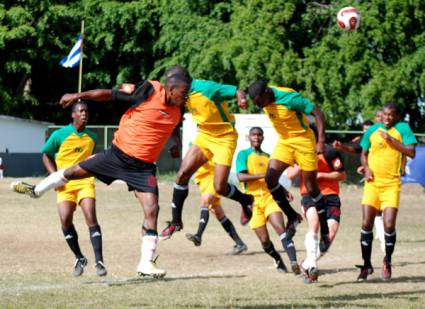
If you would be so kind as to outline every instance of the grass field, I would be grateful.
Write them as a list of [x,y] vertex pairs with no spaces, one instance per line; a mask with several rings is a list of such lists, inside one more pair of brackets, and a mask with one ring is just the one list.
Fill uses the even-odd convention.
[[[90,261],[83,276],[77,279],[71,276],[74,259],[63,238],[56,210],[54,192],[50,192],[40,199],[35,200],[9,192],[9,184],[14,179],[2,179],[0,183],[1,211],[0,220],[0,307],[88,307],[205,308],[315,308],[320,307],[343,308],[425,308],[425,195],[419,186],[411,185],[403,187],[398,225],[397,243],[393,261],[393,281],[382,283],[379,277],[383,255],[380,251],[378,241],[374,242],[373,258],[375,272],[367,283],[355,283],[358,271],[353,266],[361,262],[359,239],[361,187],[344,186],[342,190],[343,212],[342,226],[330,253],[320,261],[321,275],[317,284],[305,285],[299,276],[277,273],[270,257],[264,254],[253,232],[247,227],[241,227],[239,223],[240,207],[230,201],[224,201],[224,207],[249,249],[247,253],[240,256],[226,256],[233,244],[218,222],[211,216],[201,247],[195,247],[184,238],[184,232],[194,232],[198,221],[199,192],[195,187],[191,187],[191,193],[185,205],[184,217],[185,229],[172,239],[159,243],[159,265],[169,272],[164,280],[136,279],[135,270],[139,259],[142,212],[133,195],[127,192],[124,185],[116,184],[108,187],[98,182],[98,216],[103,232],[105,261],[109,272],[108,277],[100,278],[95,275],[92,252],[87,230],[81,211],[77,211],[74,219],[83,251]],[[171,183],[160,183],[160,210],[159,229],[170,216]],[[306,224],[302,223],[294,240],[301,260],[305,254],[303,240]],[[275,246],[281,249],[277,236],[273,235]],[[297,189],[293,189],[294,196],[298,194]],[[39,179],[28,179],[33,182]]]

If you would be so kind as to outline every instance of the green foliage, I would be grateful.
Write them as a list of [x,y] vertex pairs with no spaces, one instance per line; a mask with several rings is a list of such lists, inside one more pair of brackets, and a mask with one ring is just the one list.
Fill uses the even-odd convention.
[[[72,1],[48,0],[16,1],[4,1],[0,6],[0,63],[3,69],[0,73],[0,112],[56,122],[66,122],[68,117],[56,104],[62,94],[77,90],[78,69],[63,69],[57,64],[69,51],[79,32],[81,19],[85,21],[84,60],[83,89],[115,87],[123,82],[136,81],[147,78],[160,79],[165,69],[172,65],[179,64],[187,66],[194,77],[238,85],[243,89],[256,79],[262,78],[273,84],[291,87],[299,91],[325,111],[329,128],[355,128],[361,120],[371,118],[376,109],[391,100],[403,106],[413,127],[420,131],[425,129],[425,105],[424,101],[425,79],[425,2],[418,0],[405,1],[383,0],[355,3],[362,13],[361,27],[355,33],[346,33],[337,28],[335,20],[337,11],[344,6],[353,5],[351,1],[254,0],[212,1],[203,0],[181,1],[177,0],[127,1],[76,0]],[[95,107],[93,121],[97,123],[117,123],[120,113]],[[231,111],[239,112],[236,102],[229,102]],[[259,111],[250,105],[250,112]]]

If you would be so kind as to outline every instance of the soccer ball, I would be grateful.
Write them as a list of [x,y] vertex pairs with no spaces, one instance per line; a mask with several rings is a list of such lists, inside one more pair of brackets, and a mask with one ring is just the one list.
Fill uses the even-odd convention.
[[354,7],[344,7],[338,12],[337,17],[337,23],[340,28],[346,31],[350,32],[355,31],[359,27],[361,15],[358,9]]

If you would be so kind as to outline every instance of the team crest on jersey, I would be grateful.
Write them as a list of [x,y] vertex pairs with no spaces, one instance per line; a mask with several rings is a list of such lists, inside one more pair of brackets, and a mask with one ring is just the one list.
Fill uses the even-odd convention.
[[342,163],[340,159],[338,158],[337,158],[333,161],[333,165],[334,169],[340,169],[342,167]]
[[159,110],[159,113],[164,116],[167,117],[171,116],[170,115],[170,114],[162,110]]
[[74,150],[74,152],[79,153],[83,152],[83,149],[80,147],[76,147]]

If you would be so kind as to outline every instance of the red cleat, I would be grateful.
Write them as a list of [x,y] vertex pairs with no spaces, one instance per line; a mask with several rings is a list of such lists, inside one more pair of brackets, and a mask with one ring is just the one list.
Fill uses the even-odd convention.
[[167,222],[168,224],[166,228],[164,228],[160,234],[160,238],[163,240],[170,239],[171,237],[174,233],[183,229],[183,224],[182,222],[178,224],[177,223]]

